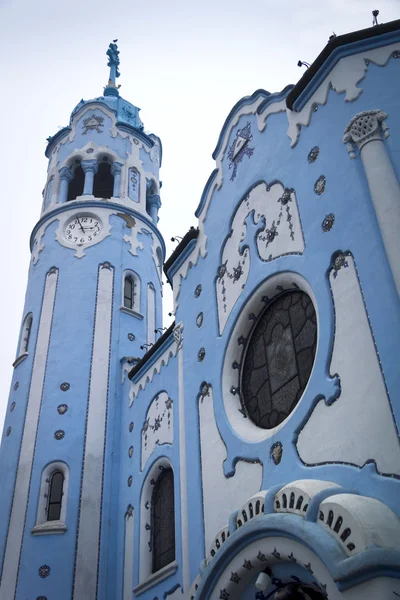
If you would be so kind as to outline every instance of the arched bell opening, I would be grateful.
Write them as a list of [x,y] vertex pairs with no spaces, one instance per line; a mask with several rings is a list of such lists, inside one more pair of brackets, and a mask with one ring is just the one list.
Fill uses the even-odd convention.
[[94,176],[93,191],[93,196],[97,198],[109,198],[113,197],[114,177],[112,173],[111,164],[107,157],[104,157],[99,164],[97,172]]

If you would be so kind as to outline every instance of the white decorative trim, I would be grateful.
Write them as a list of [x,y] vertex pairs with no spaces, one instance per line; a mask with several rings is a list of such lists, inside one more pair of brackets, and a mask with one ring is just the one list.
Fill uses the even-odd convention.
[[[52,523],[58,523],[63,525],[66,531],[65,521],[66,523],[66,512],[68,497],[69,475],[69,467],[65,462],[59,461],[49,463],[44,469],[42,473],[39,494],[36,524],[31,533],[38,531],[42,531],[46,532],[50,528]],[[55,471],[60,471],[64,476],[60,517],[59,521],[47,521],[47,511],[51,477]]]
[[132,316],[141,320],[143,320],[144,316],[140,313],[134,310],[128,308],[124,306],[120,306],[120,311]]
[[174,417],[173,402],[166,391],[162,391],[156,395],[150,404],[146,414],[145,421],[143,425],[141,437],[141,470],[143,470],[148,459],[154,451],[155,447],[165,444],[172,444],[174,436]]
[[128,510],[125,516],[125,528],[124,551],[124,560],[123,583],[123,600],[132,600],[133,575],[134,567],[134,508],[129,504]]
[[12,364],[13,369],[14,368],[18,366],[21,363],[28,357],[28,353],[26,352],[22,353],[24,354],[19,355],[16,359]]
[[4,558],[2,578],[0,584],[0,600],[10,600],[16,594],[16,584],[25,523],[24,516],[27,512],[32,466],[41,404],[46,370],[47,358],[50,341],[52,322],[56,295],[58,276],[58,270],[53,268],[48,272],[46,277],[34,359],[26,412],[25,424],[23,432],[17,471],[7,539]]
[[333,482],[316,480],[299,480],[286,485],[275,495],[274,504],[274,511],[278,513],[291,513],[304,517],[309,504],[314,495],[322,491],[329,489],[335,489],[343,487]]
[[60,520],[56,520],[52,521],[46,521],[37,525],[31,529],[31,533],[34,535],[47,535],[62,534],[67,531],[67,527],[64,521]]
[[152,574],[143,582],[138,585],[133,589],[133,593],[137,596],[169,577],[173,575],[178,569],[178,562],[174,561],[167,565],[158,571]]
[[341,269],[332,268],[329,275],[335,313],[335,336],[330,368],[331,377],[337,374],[340,378],[341,392],[336,401],[328,406],[324,399],[319,400],[298,436],[296,446],[301,460],[308,465],[327,463],[349,463],[361,467],[369,460],[375,460],[379,473],[400,474],[400,445],[385,384],[366,311],[353,257],[349,255],[343,255]]
[[252,519],[264,514],[264,503],[265,499],[266,491],[260,491],[254,495],[240,508],[236,517],[236,528],[240,527],[247,522]]
[[173,331],[173,334],[175,342],[177,346],[177,351],[178,351],[182,348],[183,344],[183,332],[184,326],[182,322],[179,322],[175,327]]
[[[150,365],[137,382],[132,381],[129,394],[130,402],[130,406],[132,405],[135,399],[139,396],[140,392],[146,388],[147,384],[151,382],[156,374],[160,373],[161,369],[169,363],[170,359],[174,357],[178,352],[178,346],[175,340],[174,343],[169,345],[153,364],[150,359],[149,365]],[[126,364],[123,368],[123,371],[127,369]]]
[[340,59],[327,75],[300,111],[291,111],[287,108],[287,114],[289,122],[288,135],[291,140],[291,146],[294,147],[297,143],[300,135],[301,127],[309,125],[316,106],[326,104],[328,100],[329,94],[332,90],[339,94],[345,94],[343,99],[347,102],[352,102],[358,98],[363,91],[358,85],[364,78],[368,69],[369,62],[379,66],[385,66],[390,59],[392,54],[395,50],[400,51],[400,43],[395,43],[389,45],[369,50]]
[[203,487],[203,501],[205,549],[210,551],[217,532],[226,525],[232,512],[245,502],[250,496],[258,493],[262,484],[263,466],[258,463],[249,463],[241,460],[237,462],[234,476],[227,478],[224,473],[223,464],[227,457],[226,447],[218,429],[214,411],[213,391],[212,387],[208,386],[207,395],[199,395],[199,402],[198,406],[199,414],[201,458],[201,467]]
[[75,568],[74,591],[74,600],[89,599],[95,599],[97,586],[101,508],[102,502],[104,455],[104,443],[108,397],[108,386],[110,351],[113,296],[114,270],[107,262],[99,267],[90,378],[91,382],[88,401],[82,481],[81,488],[80,507]]
[[319,523],[337,539],[349,557],[365,551],[370,546],[376,546],[389,549],[400,549],[400,518],[386,505],[378,499],[351,494],[338,494],[324,500],[319,506],[320,516]]

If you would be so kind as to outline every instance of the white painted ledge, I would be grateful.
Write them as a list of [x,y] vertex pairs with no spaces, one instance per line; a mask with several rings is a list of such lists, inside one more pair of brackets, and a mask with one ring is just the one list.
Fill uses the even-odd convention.
[[124,306],[121,306],[120,309],[121,311],[126,313],[137,318],[141,320],[144,318],[143,315],[135,311]]
[[14,368],[18,366],[28,355],[28,353],[26,352],[24,353],[23,353],[19,356],[16,359],[13,363],[12,365]]
[[165,579],[171,576],[177,571],[178,565],[175,560],[158,571],[152,574],[143,582],[138,585],[132,590],[135,595],[139,595]]
[[31,531],[32,535],[47,535],[64,534],[67,528],[64,522],[59,520],[54,520],[52,521],[47,521],[39,524],[34,527]]

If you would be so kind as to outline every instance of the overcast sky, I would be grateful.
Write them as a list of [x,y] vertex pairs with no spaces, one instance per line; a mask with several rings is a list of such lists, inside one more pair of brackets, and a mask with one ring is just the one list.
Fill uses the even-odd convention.
[[[0,151],[2,168],[0,245],[3,283],[0,299],[0,433],[2,428],[22,314],[30,255],[28,242],[31,230],[39,217],[47,165],[44,153],[46,138],[68,123],[71,111],[81,98],[89,99],[100,95],[108,78],[106,50],[112,38],[119,38],[121,95],[142,109],[141,116],[146,130],[160,136],[163,144],[162,189],[162,206],[159,225],[166,241],[168,257],[174,247],[170,236],[184,234],[196,221],[194,214],[204,186],[214,166],[211,156],[226,116],[238,100],[260,88],[275,92],[298,80],[302,74],[296,63],[300,59],[311,63],[323,48],[333,31],[338,35],[371,26],[373,9],[380,9],[379,23],[400,18],[400,0],[165,0],[8,0],[0,0],[0,49],[2,58],[1,125]],[[169,286],[165,285],[165,312],[171,310]]]

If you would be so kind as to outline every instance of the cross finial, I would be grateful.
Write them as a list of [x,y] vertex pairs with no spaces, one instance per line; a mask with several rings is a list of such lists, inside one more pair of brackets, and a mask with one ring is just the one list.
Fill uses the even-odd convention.
[[111,87],[117,88],[116,83],[116,78],[120,76],[120,73],[118,68],[120,63],[119,56],[119,51],[116,42],[119,40],[115,39],[112,43],[110,43],[109,47],[106,53],[108,57],[108,62],[107,64],[110,68],[110,74],[109,79],[108,86],[113,86]]

